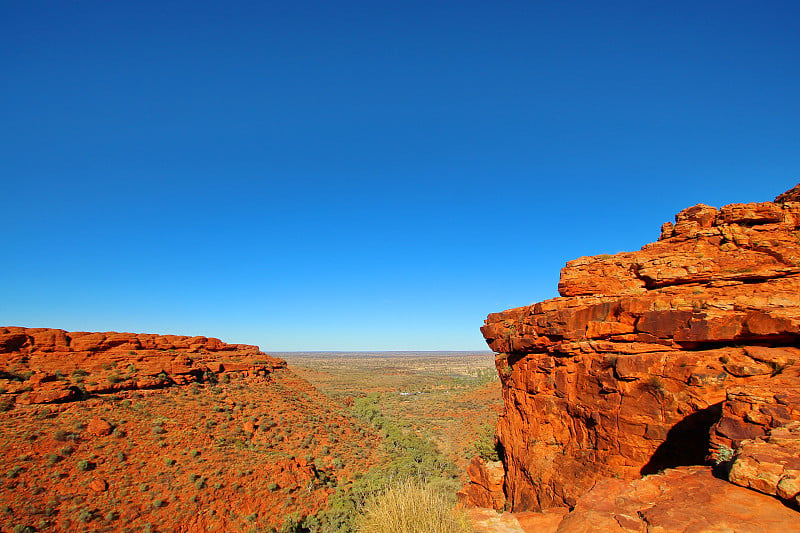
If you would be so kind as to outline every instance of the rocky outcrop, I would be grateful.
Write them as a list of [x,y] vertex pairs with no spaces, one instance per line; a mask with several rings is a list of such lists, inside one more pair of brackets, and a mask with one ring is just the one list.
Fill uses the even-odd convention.
[[487,461],[476,455],[470,462],[467,468],[467,474],[469,481],[463,489],[457,493],[459,502],[464,506],[486,508],[497,510],[503,509],[506,503],[503,487],[505,473],[503,468],[503,464],[499,461]]
[[[726,392],[726,399],[723,403],[720,420],[711,428],[710,441],[710,457],[717,463],[728,463],[743,441],[766,436],[771,430],[800,420],[800,383],[793,372],[786,374],[781,373],[771,376],[770,382],[731,387]],[[794,354],[800,351],[796,349],[787,349],[787,353]],[[781,368],[787,363],[779,363]]]
[[0,327],[0,401],[4,410],[19,405],[68,402],[94,394],[102,394],[128,390],[161,388],[176,384],[219,380],[226,373],[236,373],[266,379],[274,370],[285,367],[285,361],[265,355],[257,346],[225,343],[216,338],[108,332],[103,333],[69,332],[58,329],[11,327]]
[[729,475],[730,482],[770,495],[779,497],[790,505],[800,508],[800,422],[793,422],[785,426],[772,429],[767,437],[740,443],[739,449],[733,462]]
[[771,497],[732,484],[714,477],[708,469],[700,467],[681,467],[630,482],[614,479],[600,481],[592,490],[581,498],[576,506],[558,525],[557,533],[621,533],[638,532],[683,533],[689,531],[733,531],[741,533],[754,533],[796,531],[798,523],[798,514]]
[[766,434],[769,429],[798,418],[795,385],[800,374],[800,203],[796,188],[771,202],[727,205],[719,209],[701,204],[679,212],[674,223],[663,224],[660,239],[636,252],[571,260],[561,272],[558,298],[489,315],[482,331],[490,347],[497,353],[497,365],[502,381],[505,410],[496,430],[506,469],[505,492],[513,510],[535,510],[563,506],[571,507],[600,480],[607,478],[633,479],[668,468],[730,459],[742,441]]

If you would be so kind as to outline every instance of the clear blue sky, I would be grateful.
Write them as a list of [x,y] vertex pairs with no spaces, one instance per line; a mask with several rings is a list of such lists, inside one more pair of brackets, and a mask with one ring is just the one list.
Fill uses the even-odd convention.
[[0,254],[0,324],[87,330],[197,334],[256,344],[268,350],[486,349],[478,329],[487,313],[554,297],[560,267],[574,257],[636,249],[657,238],[661,224],[689,205],[770,200],[800,180],[800,1],[348,2],[7,1],[0,3],[0,208],[4,236]]

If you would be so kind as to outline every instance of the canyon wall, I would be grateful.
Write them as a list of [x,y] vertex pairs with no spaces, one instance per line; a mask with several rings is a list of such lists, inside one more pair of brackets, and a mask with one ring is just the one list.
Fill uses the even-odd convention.
[[679,212],[672,223],[663,224],[660,239],[636,252],[581,258],[569,262],[561,273],[558,298],[489,315],[482,331],[490,347],[497,353],[497,368],[502,380],[505,411],[498,424],[497,435],[506,471],[504,491],[513,511],[571,507],[602,478],[633,479],[669,468],[707,463],[730,465],[742,441],[766,436],[770,430],[800,419],[800,198],[800,185],[770,202],[728,205],[719,209],[701,204]]
[[286,366],[284,361],[264,354],[257,346],[225,343],[216,338],[109,332],[68,332],[60,329],[11,327],[0,327],[0,400],[6,410],[14,405],[60,403],[84,398],[88,395],[118,392],[122,390],[153,389],[218,379],[222,373],[235,372],[250,376],[265,378],[273,371]]

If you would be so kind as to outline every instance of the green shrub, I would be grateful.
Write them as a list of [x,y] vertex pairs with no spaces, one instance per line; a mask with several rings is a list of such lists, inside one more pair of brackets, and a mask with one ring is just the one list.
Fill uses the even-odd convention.
[[717,465],[730,462],[735,456],[735,451],[731,448],[724,445],[720,445],[712,454],[713,462]]
[[317,515],[321,529],[327,533],[352,533],[356,526],[354,521],[368,501],[392,488],[392,483],[399,479],[410,479],[419,484],[425,483],[426,489],[436,492],[446,499],[451,498],[459,486],[458,477],[459,472],[455,465],[442,454],[433,442],[418,435],[413,431],[402,427],[384,417],[381,412],[382,399],[378,393],[354,400],[352,411],[357,417],[383,432],[384,436],[383,447],[388,456],[388,461],[370,469],[352,483],[338,488],[328,499],[328,508]]
[[304,527],[304,520],[300,517],[298,513],[295,513],[287,517],[286,517],[282,526],[279,531],[279,533],[303,533],[309,530]]
[[88,471],[92,469],[93,465],[90,461],[83,459],[85,460],[81,460],[76,464],[76,468],[80,471]]
[[475,442],[473,446],[475,453],[488,462],[499,461],[500,459],[496,446],[494,428],[486,424],[481,427],[479,431]]
[[92,510],[84,509],[79,513],[79,517],[78,517],[80,521],[85,523],[90,521],[94,518]]

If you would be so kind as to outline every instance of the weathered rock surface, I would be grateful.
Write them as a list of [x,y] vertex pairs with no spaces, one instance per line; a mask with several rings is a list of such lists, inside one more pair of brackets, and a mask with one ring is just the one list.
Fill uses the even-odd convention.
[[505,495],[503,491],[505,473],[502,463],[498,461],[488,462],[476,455],[468,465],[467,470],[469,481],[465,487],[458,494],[458,499],[461,504],[468,507],[480,507],[498,510],[503,508],[505,504]]
[[800,202],[800,183],[797,186],[775,198],[775,203],[796,202]]
[[798,514],[785,506],[776,499],[732,484],[712,476],[710,469],[702,467],[681,467],[633,481],[610,479],[599,482],[593,489],[579,500],[573,511],[566,515],[557,528],[557,533],[594,533],[600,531],[607,533],[649,532],[670,533],[699,532],[722,532],[755,533],[797,531],[800,524]]
[[274,370],[285,367],[285,361],[265,355],[255,346],[240,344],[227,344],[216,338],[108,332],[102,333],[72,332],[56,329],[13,327],[0,327],[0,386],[5,394],[0,395],[5,406],[68,402],[91,395],[129,390],[163,388],[172,385],[219,379],[221,374],[233,373],[265,378]]
[[[773,374],[771,380],[767,383],[754,384],[732,387],[726,391],[726,399],[723,403],[721,419],[711,428],[710,443],[710,458],[716,463],[727,462],[743,441],[765,436],[774,428],[778,428],[794,421],[800,420],[800,383],[794,373],[785,374]],[[776,368],[782,369],[796,356],[800,361],[800,350],[786,347],[785,351],[791,356],[776,364]],[[750,352],[757,347],[749,347]],[[765,349],[758,347],[760,352]]]
[[547,510],[543,512],[497,513],[494,509],[475,507],[466,510],[474,533],[555,533],[567,510],[563,508]]
[[103,419],[99,418],[92,418],[88,424],[86,430],[88,434],[96,436],[103,436],[108,435],[112,433],[113,429],[112,425],[107,421]]
[[741,442],[729,474],[729,480],[733,483],[770,495],[777,496],[791,505],[800,507],[800,423],[794,422],[786,426],[772,429],[767,437]]
[[505,410],[497,430],[506,468],[505,493],[515,512],[573,505],[601,479],[612,477],[631,479],[672,467],[701,464],[723,446],[735,448],[741,441],[765,434],[768,429],[797,418],[794,385],[800,376],[800,203],[793,191],[772,202],[727,205],[719,209],[701,204],[681,211],[673,223],[663,225],[660,239],[636,252],[576,259],[562,270],[559,290],[562,297],[489,315],[482,330],[489,345],[497,354],[497,367],[502,379]]

